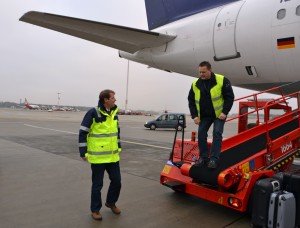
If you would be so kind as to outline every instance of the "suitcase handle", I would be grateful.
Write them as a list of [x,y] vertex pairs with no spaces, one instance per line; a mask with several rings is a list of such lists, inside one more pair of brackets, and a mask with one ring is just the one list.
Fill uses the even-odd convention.
[[271,183],[273,187],[273,191],[276,192],[274,191],[279,191],[280,189],[280,185],[279,181],[275,180],[273,181],[271,181]]

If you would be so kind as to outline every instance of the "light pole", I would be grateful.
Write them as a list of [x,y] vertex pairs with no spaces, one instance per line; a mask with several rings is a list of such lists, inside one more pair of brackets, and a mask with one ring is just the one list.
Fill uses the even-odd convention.
[[128,91],[129,77],[129,61],[128,59],[127,70],[127,78],[126,89],[126,93],[125,108],[125,114],[127,112],[128,98]]
[[57,94],[58,96],[58,106],[59,108],[60,95],[61,93],[58,92]]

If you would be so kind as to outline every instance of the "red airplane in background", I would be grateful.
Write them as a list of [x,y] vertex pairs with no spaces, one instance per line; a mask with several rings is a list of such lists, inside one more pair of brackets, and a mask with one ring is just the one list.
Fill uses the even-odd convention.
[[25,104],[24,108],[29,109],[36,110],[40,109],[40,106],[38,105],[33,104],[29,104],[29,103],[25,97],[25,101],[24,106]]

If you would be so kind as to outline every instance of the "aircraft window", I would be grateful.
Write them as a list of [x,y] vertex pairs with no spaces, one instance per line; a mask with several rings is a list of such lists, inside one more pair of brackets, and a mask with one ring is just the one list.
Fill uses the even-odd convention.
[[296,9],[296,15],[299,16],[300,16],[300,4]]
[[282,20],[286,15],[286,9],[280,9],[277,13],[277,19]]

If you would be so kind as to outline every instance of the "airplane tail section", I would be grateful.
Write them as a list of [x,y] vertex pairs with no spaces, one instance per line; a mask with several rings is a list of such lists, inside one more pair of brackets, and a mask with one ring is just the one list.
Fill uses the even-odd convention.
[[32,109],[27,99],[28,98],[25,98],[24,107],[26,109]]
[[201,12],[223,5],[240,0],[145,0],[145,4],[146,8],[148,23],[149,30],[151,30],[164,25],[180,19],[197,13]]

